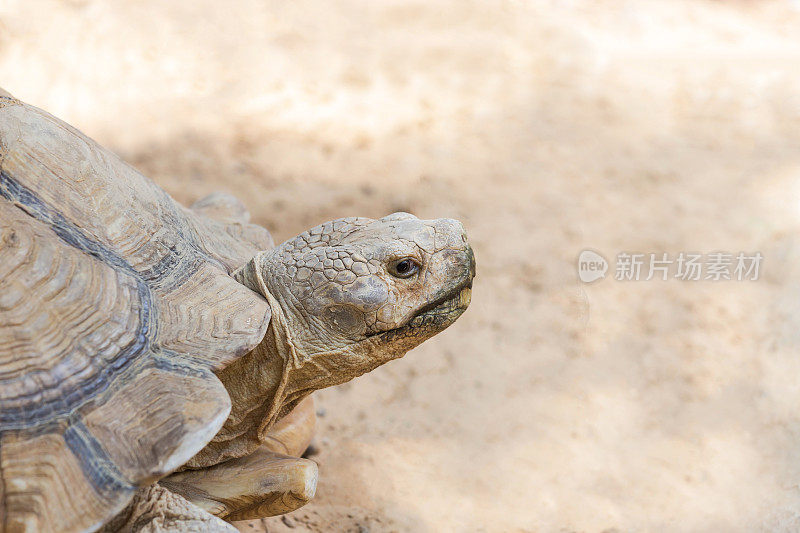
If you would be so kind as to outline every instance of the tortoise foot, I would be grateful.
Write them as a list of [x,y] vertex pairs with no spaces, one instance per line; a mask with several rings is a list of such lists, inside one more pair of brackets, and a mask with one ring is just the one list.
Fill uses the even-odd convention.
[[249,455],[203,469],[182,471],[163,479],[160,484],[185,498],[193,504],[207,512],[230,521],[250,519],[279,515],[293,511],[309,502],[315,494],[318,472],[316,463],[309,460],[275,453],[264,446]]

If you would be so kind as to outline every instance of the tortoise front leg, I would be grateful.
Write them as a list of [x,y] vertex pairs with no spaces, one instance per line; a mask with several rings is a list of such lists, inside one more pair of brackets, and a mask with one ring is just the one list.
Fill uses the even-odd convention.
[[309,502],[314,496],[317,479],[317,465],[313,461],[279,454],[262,447],[247,456],[202,469],[179,472],[160,481],[161,485],[182,496],[198,507],[218,517],[233,521],[277,515],[293,511]]
[[314,496],[317,479],[317,465],[312,461],[297,457],[305,450],[313,435],[315,416],[313,402],[309,396],[297,405],[293,411],[276,423],[269,433],[264,445],[249,455],[201,469],[178,472],[160,481],[161,485],[182,496],[198,507],[227,520],[240,520],[273,516],[290,512],[308,503]]

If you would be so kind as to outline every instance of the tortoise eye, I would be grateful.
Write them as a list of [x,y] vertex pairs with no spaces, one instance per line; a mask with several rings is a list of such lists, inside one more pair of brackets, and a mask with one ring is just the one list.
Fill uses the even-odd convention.
[[414,259],[408,258],[403,258],[392,263],[389,267],[389,273],[394,276],[400,278],[407,278],[412,276],[419,271],[419,265]]

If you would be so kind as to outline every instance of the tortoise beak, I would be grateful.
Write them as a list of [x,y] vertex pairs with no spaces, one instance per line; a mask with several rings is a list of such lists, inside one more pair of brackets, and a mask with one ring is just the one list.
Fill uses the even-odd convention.
[[468,244],[466,247],[466,253],[469,259],[469,285],[471,288],[472,281],[476,276],[476,263],[475,256],[473,250]]

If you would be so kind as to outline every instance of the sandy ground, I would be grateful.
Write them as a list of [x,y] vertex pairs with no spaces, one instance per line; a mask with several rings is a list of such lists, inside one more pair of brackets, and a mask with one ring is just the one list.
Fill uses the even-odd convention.
[[[257,220],[282,240],[324,220],[348,215],[379,216],[402,209],[426,218],[456,216],[467,226],[479,262],[473,304],[456,326],[407,355],[351,383],[317,394],[321,416],[316,444],[321,477],[315,502],[287,517],[236,524],[244,531],[473,532],[556,531],[797,531],[800,527],[800,27],[798,5],[790,2],[510,1],[155,1],[0,1],[0,70],[6,90],[67,120],[116,151],[186,204],[220,188],[242,196]],[[765,257],[759,281],[615,281],[612,276],[589,285],[578,282],[575,259],[587,247],[613,260],[618,252],[761,252]]]

